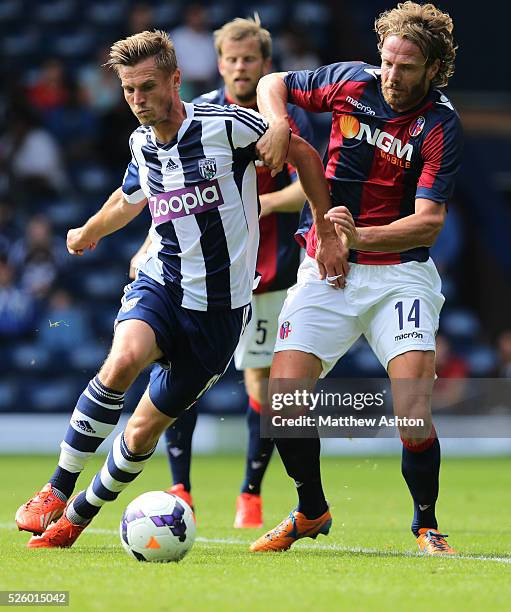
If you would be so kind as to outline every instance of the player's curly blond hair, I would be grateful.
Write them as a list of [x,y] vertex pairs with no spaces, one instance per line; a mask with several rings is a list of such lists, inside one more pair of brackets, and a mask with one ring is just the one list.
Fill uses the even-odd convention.
[[453,75],[455,58],[457,46],[453,38],[453,22],[449,14],[442,11],[430,3],[421,5],[409,0],[403,3],[399,3],[396,8],[381,13],[375,22],[375,29],[378,39],[378,48],[381,52],[386,37],[394,35],[407,39],[418,46],[426,59],[426,64],[429,65],[437,59],[441,60],[439,69],[431,84],[437,87],[446,87],[449,77]]
[[262,27],[258,13],[254,13],[254,17],[245,19],[243,18],[237,18],[225,24],[214,32],[214,40],[216,52],[219,57],[222,55],[222,44],[228,39],[236,41],[242,40],[250,36],[258,39],[263,59],[267,59],[271,57],[272,53],[272,42],[270,32]]
[[177,68],[177,61],[174,46],[170,38],[166,32],[159,30],[152,31],[144,31],[115,42],[111,47],[108,61],[104,65],[115,70],[118,75],[120,67],[125,66],[133,66],[150,57],[154,57],[156,66],[161,69],[172,74]]

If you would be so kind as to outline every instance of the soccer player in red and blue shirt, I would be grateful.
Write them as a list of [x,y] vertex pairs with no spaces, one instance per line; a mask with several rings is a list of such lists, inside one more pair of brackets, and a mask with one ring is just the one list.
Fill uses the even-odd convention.
[[[435,514],[440,466],[440,447],[431,418],[430,393],[435,374],[435,338],[442,304],[441,281],[428,252],[443,224],[462,154],[460,120],[448,98],[439,90],[453,73],[455,53],[452,18],[431,4],[421,5],[407,1],[380,15],[375,24],[381,56],[381,68],[358,62],[344,62],[311,70],[264,76],[258,88],[258,108],[271,124],[259,147],[262,158],[275,172],[280,169],[287,145],[286,101],[313,112],[333,113],[326,174],[331,193],[332,207],[325,217],[333,222],[350,249],[351,268],[345,289],[335,291],[342,273],[327,277],[319,272],[314,258],[317,245],[314,225],[305,210],[298,236],[308,253],[298,273],[298,283],[289,293],[278,322],[284,331],[277,340],[271,379],[317,379],[328,372],[362,333],[391,378],[395,415],[424,419],[424,428],[399,427],[402,443],[402,472],[414,501],[412,531],[422,552],[429,554],[454,554],[443,534],[439,532]],[[299,538],[328,532],[332,520],[322,489],[319,458],[319,439],[280,439],[275,442],[289,475],[296,481],[300,505],[285,521],[252,544],[252,551],[286,550]],[[413,379],[413,385],[398,384],[398,379]],[[357,227],[353,232],[350,225],[353,218]]]

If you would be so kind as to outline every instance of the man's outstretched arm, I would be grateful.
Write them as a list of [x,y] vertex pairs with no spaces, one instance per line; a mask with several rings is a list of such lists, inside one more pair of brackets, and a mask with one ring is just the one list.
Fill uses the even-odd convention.
[[136,204],[130,204],[124,198],[121,188],[117,188],[107,200],[101,209],[86,222],[83,226],[69,230],[67,236],[67,247],[70,254],[83,256],[85,250],[90,250],[95,248],[97,244],[103,237],[116,231],[126,225],[141,212],[147,203],[146,199]]

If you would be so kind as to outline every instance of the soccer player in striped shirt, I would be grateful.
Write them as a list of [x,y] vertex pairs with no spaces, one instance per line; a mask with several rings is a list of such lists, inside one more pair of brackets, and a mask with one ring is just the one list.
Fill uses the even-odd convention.
[[[260,145],[263,160],[276,172],[282,167],[287,126],[286,105],[288,101],[314,112],[333,112],[326,175],[331,190],[332,207],[327,216],[349,243],[351,267],[346,290],[336,292],[318,282],[314,262],[316,240],[313,220],[305,214],[299,234],[309,253],[298,271],[298,284],[288,296],[279,320],[285,332],[277,340],[271,376],[276,379],[312,379],[325,375],[363,333],[392,381],[395,415],[424,419],[424,428],[399,427],[402,441],[402,472],[414,502],[412,531],[422,552],[430,554],[450,554],[454,552],[438,529],[435,507],[438,495],[440,447],[432,421],[430,400],[435,371],[435,336],[443,303],[440,279],[428,251],[442,227],[461,157],[461,131],[459,118],[448,98],[440,91],[454,71],[455,48],[451,17],[431,4],[421,5],[408,1],[380,15],[375,24],[381,58],[381,67],[359,62],[343,62],[311,70],[268,75],[261,80],[258,89],[258,107],[271,125]],[[297,538],[329,532],[331,518],[321,485],[318,439],[275,441],[287,470],[297,483],[299,506],[285,521],[251,545],[253,551],[288,549]],[[352,234],[341,225],[354,216],[357,230]],[[411,385],[398,379],[414,380]]]
[[[70,254],[83,255],[105,236],[122,228],[148,205],[152,219],[150,248],[135,281],[126,287],[117,318],[112,348],[103,366],[78,399],[53,476],[38,494],[17,510],[16,521],[19,528],[34,533],[28,544],[30,548],[70,547],[106,502],[114,500],[142,471],[163,431],[222,376],[249,318],[259,236],[256,176],[256,144],[268,126],[256,112],[234,106],[184,104],[179,98],[180,76],[172,43],[166,34],[159,31],[136,34],[112,45],[109,64],[119,75],[126,100],[141,124],[130,137],[131,158],[122,186],[84,226],[68,231],[67,244]],[[346,269],[346,254],[332,224],[324,218],[329,206],[329,193],[318,154],[304,141],[294,136],[288,139],[288,159],[298,170],[303,188],[316,211],[320,238],[318,262],[327,275],[337,274]],[[84,492],[69,500],[78,477],[88,460],[118,423],[126,390],[142,370],[153,361],[160,365],[152,370],[148,387],[122,433],[115,440],[106,462]]]

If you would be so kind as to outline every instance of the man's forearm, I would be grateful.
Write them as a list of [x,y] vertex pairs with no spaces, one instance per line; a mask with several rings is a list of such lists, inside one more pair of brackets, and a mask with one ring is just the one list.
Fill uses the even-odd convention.
[[301,186],[310,204],[314,220],[318,233],[332,233],[333,226],[330,222],[324,219],[324,216],[330,208],[331,204],[330,194],[327,181],[324,176],[324,170],[319,156],[315,149],[314,149],[303,140],[293,136],[288,154],[288,160],[294,165],[298,172]]
[[373,252],[400,252],[419,247],[428,247],[432,246],[442,226],[437,217],[418,214],[413,214],[383,226],[357,227],[357,240],[351,247],[357,250]]
[[98,240],[114,232],[128,224],[135,216],[137,216],[145,205],[145,202],[140,204],[128,204],[124,199],[121,188],[117,188],[111,195],[100,210],[87,221],[83,227],[84,235],[90,236],[92,240]]
[[283,79],[287,73],[283,72],[280,73],[273,73],[262,77],[259,81],[257,88],[257,103],[259,112],[267,119],[268,123],[272,126],[279,123],[288,123],[287,103],[288,91]]

